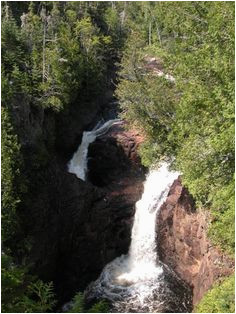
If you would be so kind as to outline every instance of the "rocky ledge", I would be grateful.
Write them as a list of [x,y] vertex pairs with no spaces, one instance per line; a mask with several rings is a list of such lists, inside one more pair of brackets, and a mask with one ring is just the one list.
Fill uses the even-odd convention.
[[193,201],[186,188],[183,187],[180,178],[173,183],[165,202],[162,206],[157,217],[157,243],[160,260],[172,269],[188,284],[193,288],[193,305],[197,304],[208,289],[212,286],[213,282],[223,276],[226,276],[232,273],[234,266],[232,260],[226,256],[217,248],[211,244],[207,236],[207,230],[209,218],[205,211],[197,211]]

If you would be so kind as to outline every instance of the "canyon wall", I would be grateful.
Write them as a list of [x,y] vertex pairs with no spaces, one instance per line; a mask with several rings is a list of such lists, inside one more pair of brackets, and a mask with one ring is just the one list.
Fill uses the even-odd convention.
[[[75,107],[60,115],[33,105],[26,99],[18,99],[14,107],[14,124],[17,129],[25,164],[24,175],[28,181],[28,188],[20,206],[20,215],[24,228],[15,245],[25,240],[28,244],[28,260],[32,267],[32,271],[38,274],[41,279],[54,282],[58,298],[62,303],[70,299],[76,291],[85,289],[89,282],[96,279],[105,265],[119,255],[127,253],[129,246],[136,201],[140,199],[143,189],[143,182],[145,178],[145,170],[141,165],[137,152],[138,145],[144,140],[138,132],[124,129],[124,126],[115,126],[105,135],[90,145],[88,155],[88,181],[84,182],[68,172],[66,165],[81,141],[83,130],[95,125],[100,118],[114,118],[116,107],[108,104],[109,97],[102,102],[81,107]],[[179,179],[173,185],[166,201],[163,205],[157,218],[157,240],[160,259],[172,269],[187,283],[193,288],[193,303],[197,303],[215,280],[232,272],[233,262],[210,244],[207,235],[208,216],[204,213],[196,211],[193,201]]]
[[197,304],[208,289],[212,286],[213,282],[223,276],[226,276],[232,273],[234,266],[232,260],[226,256],[218,249],[211,244],[207,236],[207,230],[210,219],[209,215],[206,211],[196,210],[194,203],[186,188],[183,188],[180,177],[172,186],[166,201],[162,206],[157,217],[157,242],[159,258],[172,269],[187,283],[193,288],[193,305]]
[[[112,93],[108,97],[85,106],[73,105],[61,114],[56,114],[49,109],[45,110],[34,105],[27,99],[19,99],[15,106],[13,114],[14,124],[17,130],[25,165],[23,174],[26,179],[27,189],[23,195],[19,211],[23,231],[12,246],[16,246],[15,252],[19,252],[16,247],[22,242],[27,243],[27,261],[31,265],[31,271],[39,276],[44,282],[53,281],[59,305],[71,299],[77,291],[84,290],[89,282],[96,279],[105,265],[119,255],[127,253],[130,243],[131,231],[136,202],[141,196],[143,190],[144,170],[136,153],[137,147],[140,141],[140,136],[135,132],[127,132],[121,127],[111,129],[109,133],[94,142],[89,148],[88,180],[85,182],[79,179],[73,174],[68,173],[67,164],[80,143],[83,130],[92,128],[101,118],[112,119],[115,114],[116,109],[112,101]],[[16,259],[21,260],[21,253],[17,254]]]

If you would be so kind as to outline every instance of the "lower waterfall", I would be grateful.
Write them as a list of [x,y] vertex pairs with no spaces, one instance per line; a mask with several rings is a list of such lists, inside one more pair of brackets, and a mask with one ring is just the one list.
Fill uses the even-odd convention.
[[152,170],[147,176],[142,197],[136,204],[136,210],[132,232],[131,244],[127,255],[123,255],[117,258],[105,266],[99,278],[89,286],[87,294],[89,299],[106,299],[111,305],[111,312],[188,312],[190,302],[188,290],[177,276],[164,265],[158,261],[156,245],[156,219],[157,213],[167,196],[170,188],[173,182],[179,175],[179,173],[170,171],[167,163],[163,163],[158,170]]

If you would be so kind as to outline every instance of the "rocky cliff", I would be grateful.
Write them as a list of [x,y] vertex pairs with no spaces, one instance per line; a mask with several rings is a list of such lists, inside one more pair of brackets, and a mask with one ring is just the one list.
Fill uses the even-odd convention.
[[127,132],[121,127],[111,128],[110,132],[90,145],[88,153],[88,174],[86,183],[82,181],[72,174],[68,174],[64,168],[64,177],[67,177],[67,181],[63,183],[62,194],[62,210],[64,213],[62,216],[62,222],[63,227],[59,229],[61,234],[60,254],[57,259],[61,269],[55,270],[55,275],[63,274],[63,278],[59,279],[55,276],[54,280],[57,284],[59,291],[64,300],[68,299],[77,291],[86,287],[89,282],[96,279],[105,265],[119,255],[127,253],[130,243],[132,223],[135,210],[135,203],[141,196],[143,190],[144,170],[137,155],[137,147],[141,140],[139,135],[135,132]]
[[207,229],[210,217],[205,211],[196,210],[194,203],[186,188],[183,188],[180,177],[172,186],[166,201],[162,206],[157,217],[157,242],[160,260],[166,264],[172,269],[186,282],[193,288],[193,305],[198,303],[206,291],[210,288],[214,281],[223,276],[229,275],[233,270],[233,261],[222,253],[222,252],[211,244],[207,236]]
[[[80,143],[83,130],[91,128],[102,117],[108,118],[115,113],[114,105],[106,104],[104,109],[103,103],[91,103],[86,106],[80,106],[71,107],[61,114],[56,114],[50,110],[44,110],[30,103],[29,99],[19,99],[14,109],[13,116],[19,139],[25,163],[24,173],[28,188],[23,197],[19,213],[21,219],[23,230],[17,241],[13,246],[17,246],[20,241],[26,243],[28,264],[32,265],[32,271],[45,281],[53,281],[60,304],[68,300],[79,290],[83,290],[91,280],[95,280],[105,265],[114,258],[128,252],[135,203],[140,198],[143,188],[144,170],[137,155],[137,147],[142,138],[135,132],[127,132],[122,127],[114,128],[105,136],[95,141],[89,148],[88,180],[84,182],[67,171],[67,163]],[[21,259],[21,254],[17,248],[13,251],[18,253],[16,258]]]
[[[32,264],[32,271],[45,281],[53,281],[59,299],[62,303],[70,299],[76,291],[84,289],[90,281],[95,280],[105,265],[119,255],[127,253],[129,246],[135,203],[142,195],[145,170],[141,165],[137,152],[138,145],[144,140],[138,132],[124,129],[124,125],[113,127],[107,134],[90,145],[88,155],[88,177],[86,183],[67,171],[67,163],[80,143],[83,129],[88,129],[104,116],[113,118],[116,110],[113,105],[107,105],[102,109],[103,103],[92,103],[82,107],[72,107],[62,114],[56,114],[49,110],[44,110],[30,103],[30,99],[18,99],[14,106],[13,117],[21,145],[25,164],[24,174],[28,187],[20,207],[20,217],[24,228],[15,245],[18,253],[17,247],[20,242],[26,241],[28,263]],[[233,268],[232,261],[211,245],[207,237],[207,216],[202,212],[197,212],[193,201],[185,188],[178,179],[173,185],[166,201],[163,205],[157,218],[157,237],[160,260],[169,266],[186,282],[193,287],[194,305],[217,278],[229,274]]]

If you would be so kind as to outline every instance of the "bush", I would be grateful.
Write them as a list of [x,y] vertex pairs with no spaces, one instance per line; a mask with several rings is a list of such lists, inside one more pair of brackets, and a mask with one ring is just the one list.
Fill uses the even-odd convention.
[[85,302],[83,293],[80,292],[76,294],[72,301],[73,303],[73,304],[69,312],[70,313],[108,313],[109,311],[109,307],[108,303],[104,300],[102,300],[96,303],[90,308],[87,311],[85,308]]
[[5,254],[2,254],[2,272],[1,285],[2,289],[1,294],[1,308],[3,313],[29,313],[36,312],[43,313],[51,310],[55,304],[53,289],[52,283],[45,283],[28,274],[28,270],[24,267],[15,265],[12,260],[11,257]]
[[232,275],[226,279],[222,282],[221,283],[219,282],[214,285],[211,290],[208,291],[204,296],[200,302],[196,307],[195,312],[198,313],[235,313],[235,279],[234,275]]

